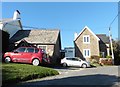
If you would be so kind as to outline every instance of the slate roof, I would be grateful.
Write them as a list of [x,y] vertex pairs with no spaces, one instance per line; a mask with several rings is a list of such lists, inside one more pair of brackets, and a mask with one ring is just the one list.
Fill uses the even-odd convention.
[[56,42],[60,31],[58,30],[52,30],[46,29],[48,30],[43,30],[37,29],[39,30],[20,30],[14,35],[13,36],[12,38],[11,36],[10,42],[12,43],[17,42],[15,43],[19,42],[18,43],[22,40],[24,39],[25,40],[29,43],[39,43],[44,44],[42,43],[47,44],[55,44]]
[[110,37],[106,36],[106,34],[96,34],[96,35],[99,39],[105,43],[109,43],[109,38]]

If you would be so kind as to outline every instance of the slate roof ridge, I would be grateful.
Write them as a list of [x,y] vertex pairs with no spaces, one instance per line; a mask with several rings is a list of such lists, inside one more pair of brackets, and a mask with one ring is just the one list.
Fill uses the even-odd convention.
[[59,29],[47,29],[45,30],[41,29],[43,30],[39,29],[34,29],[30,30],[20,30],[12,37],[10,41],[13,42],[19,42],[21,39],[25,39],[29,41],[30,42],[32,42],[43,43],[41,42],[46,43],[56,43],[58,35],[59,35],[60,31]]

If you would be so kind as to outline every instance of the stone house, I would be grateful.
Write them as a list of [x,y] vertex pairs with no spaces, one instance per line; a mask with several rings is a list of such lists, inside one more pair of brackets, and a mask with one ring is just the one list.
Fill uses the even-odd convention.
[[92,32],[91,29],[86,26],[85,26],[83,30],[77,35],[77,33],[75,33],[74,45],[75,47],[75,56],[78,57],[79,57],[88,61],[90,61],[88,60],[92,57],[90,56],[98,56],[102,55],[102,57],[105,57],[110,55],[109,50],[109,37],[108,37],[104,34],[97,34],[97,35]]
[[51,59],[51,61],[53,64],[58,63],[60,62],[61,54],[60,52],[61,48],[61,41],[60,34],[60,30],[55,29],[57,30],[43,29],[45,30],[37,29],[38,30],[32,29],[34,30],[20,30],[13,35],[13,38],[12,36],[10,40],[10,44],[11,44],[15,47],[13,48],[17,47],[26,45],[25,44],[25,42],[26,42],[39,48],[42,48]]

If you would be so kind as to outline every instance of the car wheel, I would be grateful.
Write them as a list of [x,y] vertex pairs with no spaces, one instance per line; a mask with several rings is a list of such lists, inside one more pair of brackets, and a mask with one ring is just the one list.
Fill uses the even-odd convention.
[[6,63],[10,63],[11,62],[11,58],[9,57],[5,57],[5,61]]
[[63,67],[67,67],[67,64],[65,63],[63,63]]
[[32,63],[34,66],[38,66],[40,63],[41,62],[37,59],[33,59]]
[[86,68],[87,66],[87,64],[82,64],[82,68]]

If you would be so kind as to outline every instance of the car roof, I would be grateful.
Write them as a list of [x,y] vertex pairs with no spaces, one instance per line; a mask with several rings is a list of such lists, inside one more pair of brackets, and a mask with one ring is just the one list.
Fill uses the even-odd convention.
[[80,58],[78,57],[63,57],[66,58]]

